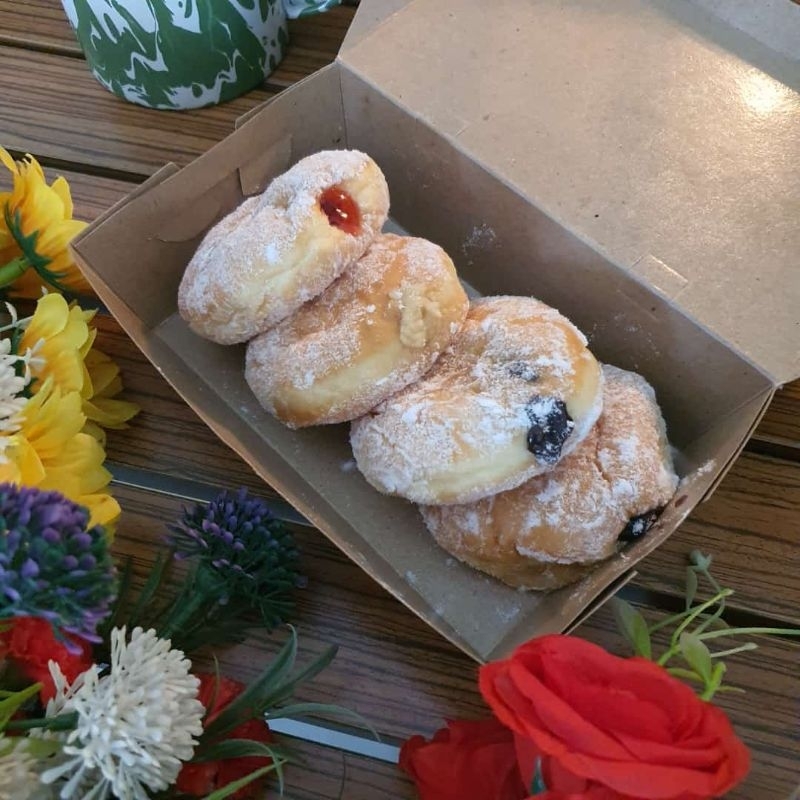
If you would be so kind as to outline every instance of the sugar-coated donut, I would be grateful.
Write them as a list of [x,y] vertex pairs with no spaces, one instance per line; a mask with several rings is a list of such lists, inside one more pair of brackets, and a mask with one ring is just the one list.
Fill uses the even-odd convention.
[[652,388],[640,375],[604,365],[604,406],[599,422],[576,451],[562,460],[551,472],[535,477],[521,486],[471,504],[452,506],[425,506],[420,509],[425,522],[439,544],[457,558],[516,587],[548,590],[579,580],[599,561],[615,554],[620,540],[642,532],[674,494],[677,484],[666,436],[665,425]]
[[385,178],[376,163],[363,152],[343,151],[322,151],[304,158],[271,183],[262,195],[248,199],[208,231],[186,269],[179,286],[178,305],[180,315],[197,334],[222,344],[241,343],[272,327],[322,291],[364,253],[387,219],[390,198]]
[[491,297],[473,301],[463,328],[425,377],[385,401],[351,426],[351,444],[361,474],[378,490],[424,504],[449,504],[470,502],[516,486],[535,475],[548,470],[582,441],[598,418],[602,404],[602,376],[600,367],[586,346],[586,339],[563,315],[536,299],[520,297]]
[[428,371],[462,325],[470,303],[447,253],[427,240],[386,234],[377,236],[360,260],[351,266],[322,294],[269,331],[251,340],[247,347],[245,378],[262,406],[290,427],[337,423],[357,418]]

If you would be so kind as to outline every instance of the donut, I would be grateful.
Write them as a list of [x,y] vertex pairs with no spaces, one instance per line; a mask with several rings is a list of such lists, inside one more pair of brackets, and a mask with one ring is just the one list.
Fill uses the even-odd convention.
[[388,218],[389,196],[385,178],[376,163],[363,152],[343,151],[322,151],[305,158],[273,180],[263,194],[248,199],[209,230],[184,271],[178,292],[179,313],[196,334],[221,344],[243,343],[286,318],[304,303],[318,295],[363,254]]
[[424,504],[454,504],[470,502],[517,486],[535,475],[551,469],[584,439],[600,414],[602,403],[602,375],[599,365],[587,348],[584,336],[559,312],[532,298],[499,296],[473,301],[462,329],[447,350],[423,378],[382,403],[351,426],[351,442],[357,466],[368,482],[381,492]]
[[579,580],[599,562],[616,553],[621,542],[642,534],[674,494],[677,485],[664,422],[652,387],[638,374],[604,365],[603,411],[596,426],[578,448],[550,472],[534,478],[515,489],[470,504],[420,508],[425,523],[441,547],[460,560],[517,588],[548,590]]
[[246,350],[245,379],[263,407],[291,428],[343,422],[363,415],[373,407],[426,373],[462,325],[470,304],[450,258],[440,247],[423,239],[379,234],[364,255],[313,301],[306,304],[286,320],[250,341]]

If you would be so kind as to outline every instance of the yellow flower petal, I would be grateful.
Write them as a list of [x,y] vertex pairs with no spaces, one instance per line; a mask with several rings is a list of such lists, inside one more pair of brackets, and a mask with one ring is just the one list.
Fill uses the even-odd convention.
[[54,192],[58,195],[62,202],[64,210],[64,215],[68,218],[73,215],[73,203],[69,186],[65,178],[59,176],[54,181],[51,187]]

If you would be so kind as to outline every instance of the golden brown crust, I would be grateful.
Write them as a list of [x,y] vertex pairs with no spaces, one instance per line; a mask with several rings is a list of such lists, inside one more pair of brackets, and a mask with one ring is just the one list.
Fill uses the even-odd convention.
[[266,333],[253,339],[247,348],[245,377],[262,406],[292,428],[352,420],[425,374],[463,324],[469,304],[451,260],[439,246],[422,239],[380,234],[362,257],[316,299],[304,305],[296,313]]
[[423,518],[439,544],[457,558],[514,586],[532,589],[551,589],[579,579],[598,563],[616,552],[618,537],[630,518],[667,504],[678,485],[667,443],[665,426],[652,389],[641,376],[605,365],[604,409],[598,423],[580,447],[547,474],[538,476],[517,488],[469,505],[421,507]]
[[[197,334],[222,344],[242,343],[273,326],[321,292],[363,253],[387,220],[389,203],[388,187],[381,171],[370,157],[357,151],[323,151],[301,160],[283,175],[277,177],[262,195],[245,200],[237,209],[209,230],[186,269],[178,291],[178,312]],[[360,210],[361,226],[356,236],[331,225],[319,202],[321,194],[331,186],[339,186],[351,196]]]
[[[351,441],[358,467],[373,486],[384,493],[399,495],[415,502],[445,504],[470,502],[513,487],[550,468],[557,459],[573,450],[588,432],[600,414],[602,378],[599,366],[587,348],[585,338],[568,320],[553,309],[530,297],[491,297],[473,301],[465,323],[453,343],[424,378],[390,398],[352,426]],[[532,425],[532,404],[539,397],[539,405],[563,403],[575,425],[554,458],[531,453],[527,438]]]

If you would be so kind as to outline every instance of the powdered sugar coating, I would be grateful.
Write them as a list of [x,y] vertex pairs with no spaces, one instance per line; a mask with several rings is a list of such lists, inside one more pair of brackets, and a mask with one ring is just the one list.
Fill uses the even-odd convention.
[[456,557],[515,586],[548,590],[580,578],[589,567],[617,551],[617,538],[630,518],[667,504],[678,484],[667,441],[665,424],[651,386],[639,375],[604,364],[604,408],[599,421],[584,442],[551,472],[534,478],[518,488],[468,505],[420,508],[424,519],[439,544]]
[[[323,151],[304,158],[270,184],[261,196],[250,198],[208,231],[185,271],[178,292],[179,312],[197,334],[223,344],[246,341],[282,320],[325,289],[342,271],[360,257],[380,230],[388,217],[389,197],[385,178],[375,162],[363,152],[342,150]],[[331,225],[319,204],[320,194],[334,185],[350,194],[361,212],[360,232],[354,236]]]
[[353,419],[425,374],[462,325],[468,309],[468,299],[458,280],[453,262],[440,247],[423,239],[379,234],[363,256],[317,298],[303,306],[295,314],[248,344],[245,377],[263,407],[292,427],[340,422]]
[[586,347],[585,337],[560,313],[531,297],[491,297],[473,301],[465,324],[448,349],[424,378],[386,401],[351,427],[351,442],[359,468],[371,484],[384,493],[398,495],[419,503],[466,503],[513,487],[552,467],[527,449],[526,436],[531,423],[526,407],[534,395],[563,400],[575,425],[562,450],[562,457],[575,448],[598,418],[602,403],[600,367]]

